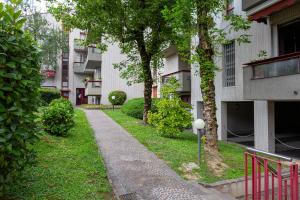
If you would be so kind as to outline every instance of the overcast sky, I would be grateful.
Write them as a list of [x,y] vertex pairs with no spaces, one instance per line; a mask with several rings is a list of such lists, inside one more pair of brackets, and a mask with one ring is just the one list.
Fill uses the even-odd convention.
[[[43,13],[43,12],[47,12],[46,1],[44,0],[28,0],[32,2],[34,6],[36,6],[39,11]],[[8,0],[6,0],[0,0],[0,2],[4,2]]]

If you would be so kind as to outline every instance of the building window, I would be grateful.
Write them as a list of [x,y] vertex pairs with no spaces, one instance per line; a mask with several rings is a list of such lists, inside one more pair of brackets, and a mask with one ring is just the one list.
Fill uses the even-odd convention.
[[278,32],[279,50],[279,55],[289,54],[290,53],[299,52],[300,50],[300,20],[297,20],[297,21],[279,26],[278,28]]
[[235,43],[233,42],[230,43],[223,46],[223,85],[224,87],[235,86]]
[[234,8],[234,0],[227,0],[226,5],[226,14],[229,15],[233,14]]

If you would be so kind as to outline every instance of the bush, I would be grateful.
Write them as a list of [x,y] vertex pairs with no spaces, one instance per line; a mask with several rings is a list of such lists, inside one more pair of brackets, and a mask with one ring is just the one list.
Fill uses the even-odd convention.
[[14,183],[20,179],[19,176],[26,165],[34,162],[34,153],[31,145],[38,140],[37,134],[39,131],[36,124],[38,106],[40,101],[38,90],[41,82],[40,69],[40,54],[36,44],[29,32],[22,32],[22,27],[25,20],[22,16],[16,9],[19,5],[13,3],[19,1],[10,1],[11,5],[0,2],[0,72],[0,161],[0,196],[3,196],[9,187],[9,183]]
[[[110,92],[110,93],[108,98],[112,105],[123,105],[126,100],[127,96],[125,92],[121,91],[114,91]],[[112,96],[115,96],[115,99],[112,99]]]
[[45,88],[41,88],[40,90],[40,94],[42,105],[48,105],[52,100],[57,99],[61,97],[59,90],[55,89]]
[[165,137],[175,137],[179,136],[184,129],[190,127],[192,122],[192,115],[189,111],[191,108],[191,106],[180,99],[176,91],[179,85],[175,79],[170,79],[168,83],[163,86],[161,90],[162,98],[156,105],[157,107],[157,112],[148,112],[148,120],[149,124],[153,125],[156,129],[159,134]]
[[59,98],[61,99],[56,99],[51,102],[48,107],[45,107],[42,112],[41,121],[42,121],[43,129],[50,134],[58,136],[66,136],[74,125],[74,110],[72,105],[70,101],[63,98]]
[[[144,105],[144,98],[136,98],[129,100],[121,107],[121,111],[127,115],[135,118],[142,119],[143,119]],[[157,108],[156,105],[158,101],[158,99],[152,99],[152,106],[151,110],[152,112],[156,112]]]

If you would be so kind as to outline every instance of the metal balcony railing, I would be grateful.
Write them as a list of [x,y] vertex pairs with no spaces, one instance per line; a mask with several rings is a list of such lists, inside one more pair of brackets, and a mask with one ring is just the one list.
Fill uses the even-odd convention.
[[259,61],[257,61],[246,64],[247,65],[252,67],[252,79],[257,79],[274,77],[298,74],[300,73],[300,52],[295,52],[297,53],[293,53],[267,59]]

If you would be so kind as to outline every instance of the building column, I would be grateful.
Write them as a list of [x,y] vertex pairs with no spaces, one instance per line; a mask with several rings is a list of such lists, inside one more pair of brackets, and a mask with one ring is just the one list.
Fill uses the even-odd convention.
[[254,134],[255,148],[261,150],[273,153],[275,152],[275,111],[274,102],[266,101],[254,101]]
[[227,103],[225,102],[221,102],[220,117],[220,130],[219,139],[225,141],[227,141]]

